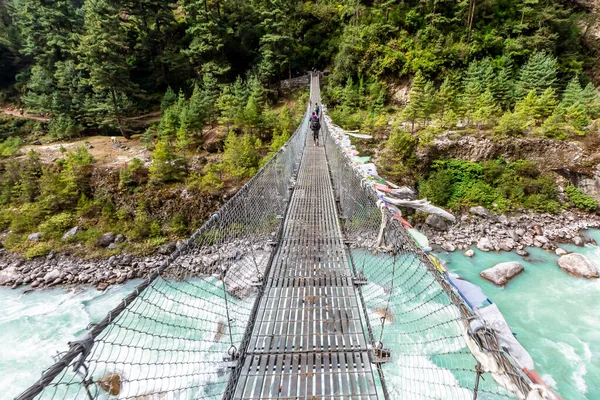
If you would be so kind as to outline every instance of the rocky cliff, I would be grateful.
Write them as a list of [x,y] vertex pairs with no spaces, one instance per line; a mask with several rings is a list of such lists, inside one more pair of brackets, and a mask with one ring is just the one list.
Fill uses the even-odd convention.
[[419,164],[428,165],[435,160],[451,158],[474,161],[480,161],[501,158],[511,161],[522,159],[534,161],[542,172],[554,172],[560,184],[568,184],[567,180],[585,193],[600,200],[600,152],[598,152],[595,135],[591,135],[583,140],[579,141],[562,141],[536,137],[508,138],[501,140],[495,140],[484,135],[460,135],[454,132],[448,132],[436,137],[432,145],[421,148],[418,154]]

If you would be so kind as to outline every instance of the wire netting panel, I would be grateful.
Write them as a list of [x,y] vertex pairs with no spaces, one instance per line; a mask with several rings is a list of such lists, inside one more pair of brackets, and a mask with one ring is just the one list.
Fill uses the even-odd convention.
[[[380,365],[381,380],[390,399],[472,399],[476,390],[478,399],[517,398],[514,394],[497,383],[490,374],[485,373],[477,380],[477,362],[467,345],[467,328],[473,315],[421,249],[417,246],[398,220],[382,204],[374,190],[353,166],[350,158],[334,137],[326,132],[326,147],[331,176],[338,200],[340,214],[354,272],[364,283],[360,288],[363,304],[364,328],[373,348],[390,349],[392,359]],[[498,347],[492,338],[486,351],[494,355],[505,370],[498,374],[514,383],[523,393],[527,393],[525,380]]]
[[18,399],[190,399],[221,398],[226,389],[233,364],[228,358],[235,358],[242,344],[256,301],[259,283],[266,273],[280,229],[305,143],[309,114],[308,108],[303,121],[286,145],[228,202],[185,242],[148,278],[101,322],[90,328],[89,335],[71,346],[58,362],[46,371],[37,383],[21,395]]

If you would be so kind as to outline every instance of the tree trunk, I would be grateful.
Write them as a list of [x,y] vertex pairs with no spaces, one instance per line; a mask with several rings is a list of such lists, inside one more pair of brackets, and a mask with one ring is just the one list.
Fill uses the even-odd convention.
[[474,18],[475,4],[476,0],[471,0],[471,2],[469,12],[468,32],[467,44],[468,43],[470,43],[471,36],[472,30],[472,26]]
[[116,95],[113,87],[112,89],[112,86],[110,90],[113,104],[113,105],[115,117],[120,131],[123,137],[128,140],[131,138],[129,134],[125,131],[122,125],[120,117],[118,110]]

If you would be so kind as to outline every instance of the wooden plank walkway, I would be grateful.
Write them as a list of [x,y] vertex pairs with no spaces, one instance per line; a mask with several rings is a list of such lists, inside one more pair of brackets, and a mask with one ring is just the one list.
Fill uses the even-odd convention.
[[[296,186],[291,198],[281,238],[259,306],[258,314],[234,394],[235,399],[377,399],[373,371],[361,322],[359,305],[347,259],[323,145],[313,147],[312,132],[309,132]],[[313,98],[319,99],[318,80],[314,79]]]

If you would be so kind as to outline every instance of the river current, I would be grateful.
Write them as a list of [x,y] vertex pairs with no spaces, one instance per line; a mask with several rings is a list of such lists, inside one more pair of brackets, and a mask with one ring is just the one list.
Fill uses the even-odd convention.
[[[482,287],[490,299],[497,304],[519,340],[535,359],[537,372],[566,399],[582,400],[600,399],[600,301],[600,280],[588,280],[571,277],[558,268],[555,255],[539,249],[528,249],[530,256],[525,260],[514,253],[485,253],[477,251],[472,259],[466,258],[459,252],[437,255],[447,262],[449,270]],[[13,290],[1,286],[0,291],[0,391],[7,398],[13,398],[38,378],[43,370],[53,363],[56,354],[67,349],[66,343],[81,335],[89,323],[98,321],[140,282],[132,281],[103,292],[90,288],[79,291],[60,289],[43,290],[24,294],[25,288]],[[501,289],[479,277],[481,271],[503,261],[520,261],[526,270]],[[564,249],[587,255],[594,264],[600,268],[600,247],[588,246],[582,248],[566,245]],[[600,242],[600,231],[589,231],[588,234]],[[385,378],[394,381],[393,369],[387,369]]]

